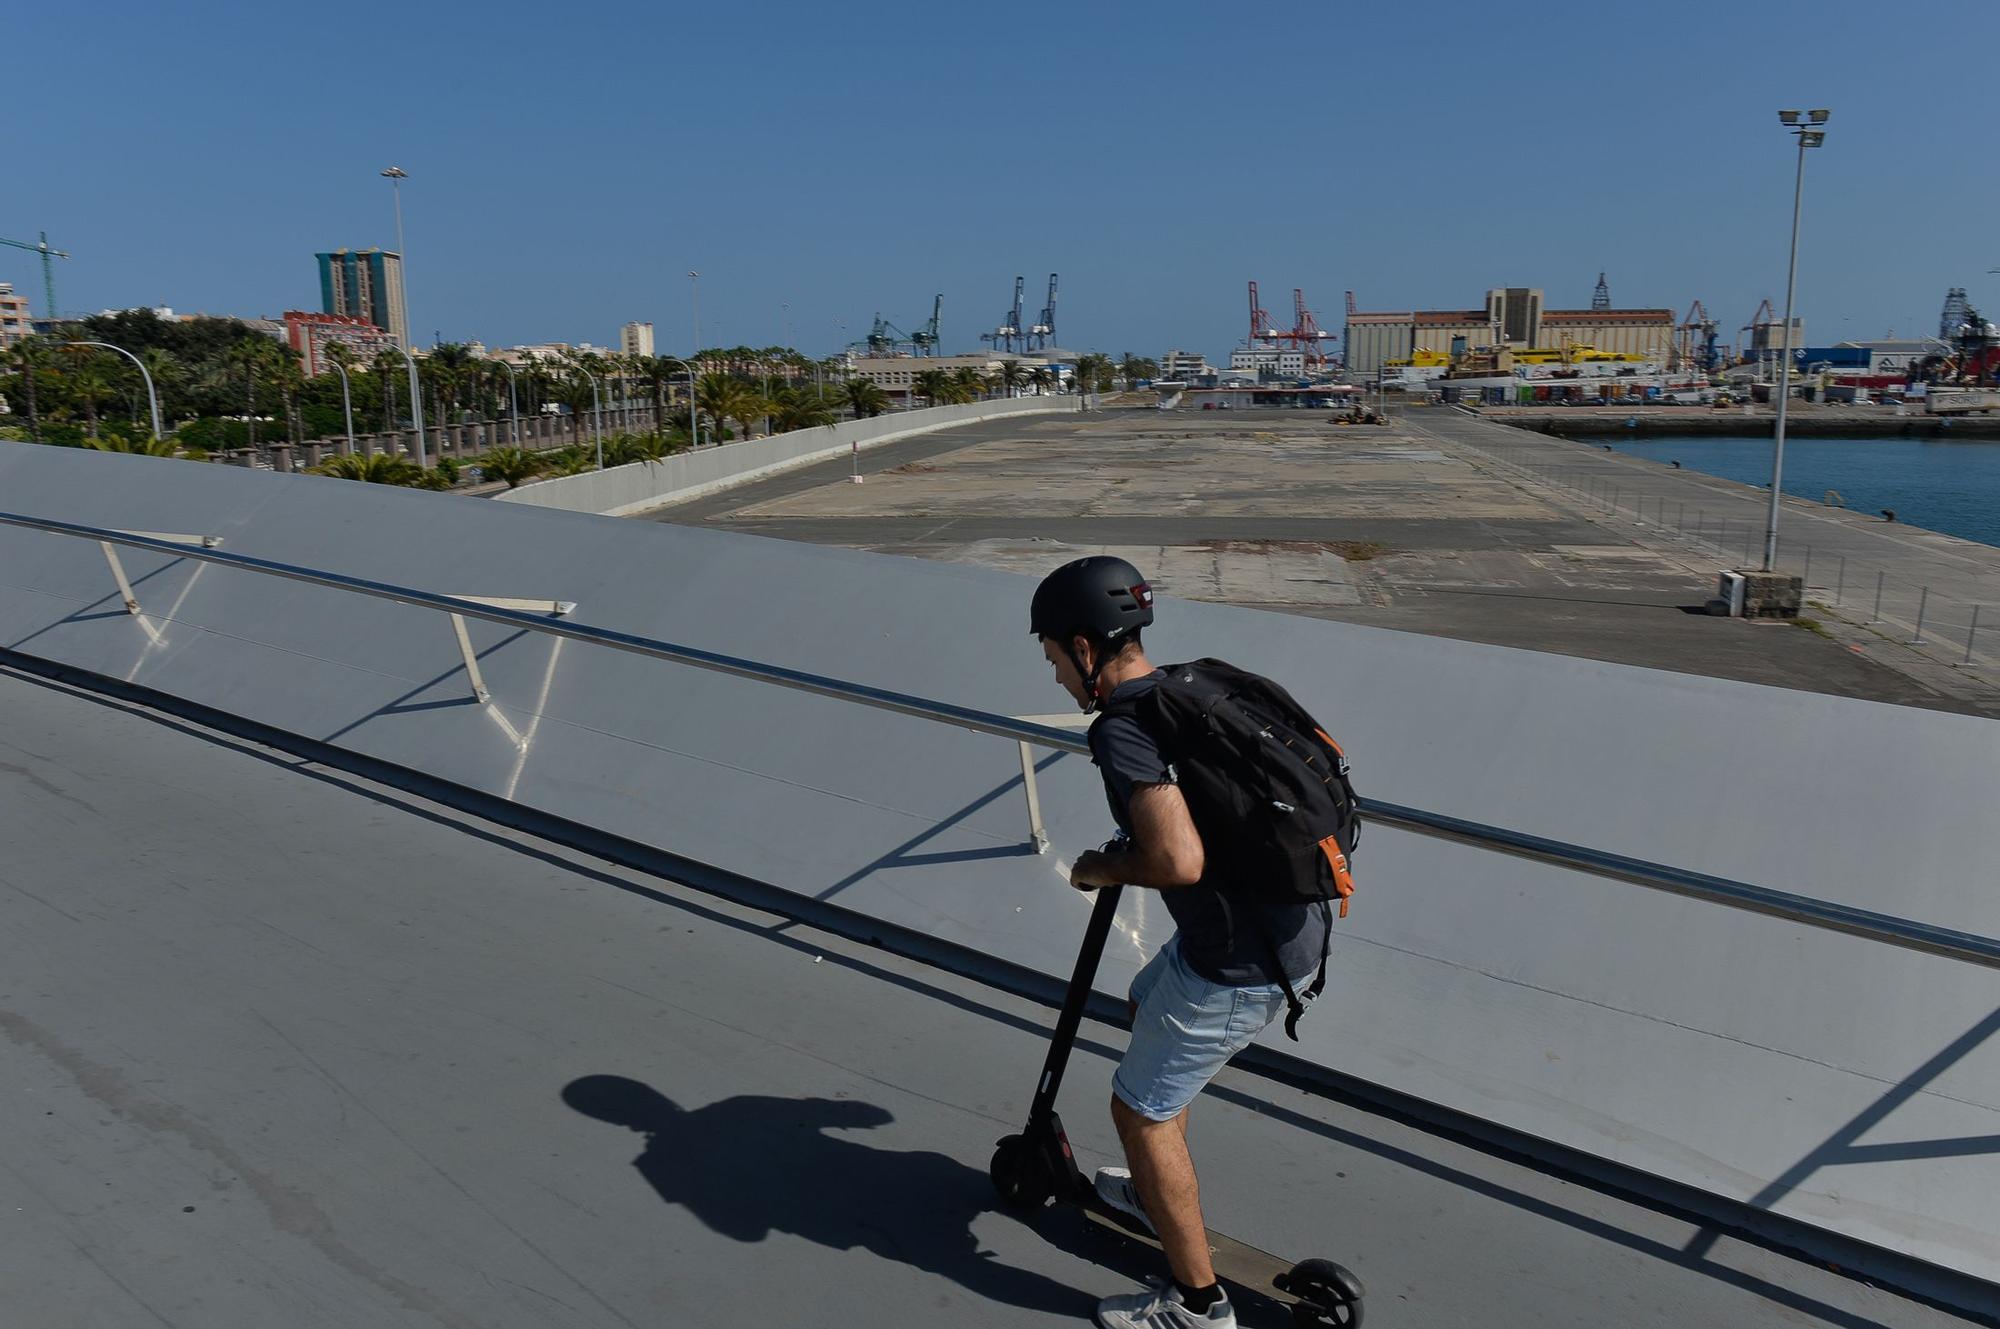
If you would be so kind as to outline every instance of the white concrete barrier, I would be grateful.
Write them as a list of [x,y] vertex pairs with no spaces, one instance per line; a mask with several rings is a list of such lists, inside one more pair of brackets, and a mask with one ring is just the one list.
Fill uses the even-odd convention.
[[842,455],[857,446],[862,450],[921,433],[1000,417],[1079,411],[1076,396],[1040,396],[925,408],[736,442],[676,455],[657,462],[638,462],[594,472],[539,481],[493,496],[501,501],[616,516],[636,515],[739,483]]

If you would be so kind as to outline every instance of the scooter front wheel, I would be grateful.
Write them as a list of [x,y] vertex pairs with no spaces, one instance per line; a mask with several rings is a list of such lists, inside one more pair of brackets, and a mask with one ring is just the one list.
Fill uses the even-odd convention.
[[1358,1329],[1362,1322],[1362,1300],[1364,1292],[1361,1282],[1350,1270],[1330,1260],[1310,1259],[1298,1264],[1275,1282],[1278,1287],[1299,1299],[1291,1310],[1295,1329]]
[[1055,1179],[1050,1175],[1044,1158],[1025,1136],[1017,1134],[1005,1137],[998,1142],[989,1167],[989,1175],[1002,1202],[1012,1210],[1030,1212],[1043,1207],[1055,1193]]

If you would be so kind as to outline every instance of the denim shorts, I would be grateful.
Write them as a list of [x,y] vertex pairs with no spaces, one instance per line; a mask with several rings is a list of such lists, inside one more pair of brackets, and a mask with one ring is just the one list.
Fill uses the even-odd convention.
[[1233,986],[1213,983],[1190,970],[1183,958],[1177,934],[1134,976],[1129,995],[1138,1007],[1128,1048],[1113,1078],[1114,1093],[1132,1110],[1153,1121],[1170,1120],[1187,1107],[1228,1060],[1287,1010],[1282,985]]

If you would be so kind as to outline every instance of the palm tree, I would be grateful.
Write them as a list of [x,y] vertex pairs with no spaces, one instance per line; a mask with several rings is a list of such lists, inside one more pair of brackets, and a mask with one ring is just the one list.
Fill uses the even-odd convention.
[[810,386],[801,388],[783,388],[779,390],[775,404],[775,421],[778,429],[790,431],[834,424],[836,417],[826,399]]
[[112,435],[104,437],[87,439],[86,444],[88,448],[100,451],[160,457],[178,457],[183,455],[178,445],[169,439],[136,439],[120,435]]
[[697,382],[696,399],[699,410],[720,426],[728,419],[734,419],[743,425],[747,435],[750,420],[762,414],[759,397],[740,381],[726,374],[714,373],[704,376]]
[[49,346],[41,337],[29,336],[0,354],[0,363],[11,369],[22,383],[24,403],[26,408],[28,441],[40,441],[37,378],[49,365]]
[[953,378],[958,391],[953,397],[954,403],[960,404],[972,401],[985,391],[986,387],[985,377],[980,370],[970,366],[965,366],[956,371]]
[[888,395],[875,383],[869,379],[856,378],[848,380],[844,386],[844,397],[855,419],[876,417],[889,407]]
[[1042,395],[1052,389],[1056,382],[1056,376],[1045,366],[1038,366],[1028,374],[1028,384],[1034,388],[1036,395]]
[[593,381],[594,372],[602,369],[601,363],[588,356],[577,356],[568,367],[570,372],[555,382],[555,398],[571,409],[573,442],[580,447],[584,439],[584,423],[601,396]]
[[382,432],[387,433],[394,432],[397,426],[396,395],[397,375],[404,371],[406,365],[398,352],[386,349],[375,355],[373,367],[381,381],[383,417]]
[[252,333],[241,338],[229,348],[224,357],[226,363],[242,372],[245,386],[245,412],[247,435],[247,446],[254,448],[256,444],[257,411],[256,404],[256,383],[259,370],[270,364],[278,345],[261,334]]
[[425,483],[427,473],[407,456],[386,453],[364,454],[337,455],[316,467],[310,468],[311,473],[370,483],[415,487]]
[[929,405],[941,405],[955,399],[957,389],[951,374],[941,369],[926,369],[915,374],[911,387],[912,392],[925,398]]
[[65,349],[74,362],[63,372],[64,383],[71,395],[82,405],[87,418],[87,437],[95,441],[99,436],[98,405],[111,386],[111,380],[96,350],[89,347],[70,347]]
[[509,489],[517,487],[521,482],[541,473],[548,465],[541,455],[516,447],[501,447],[490,450],[478,460],[484,478],[503,480]]
[[1018,388],[1028,381],[1028,374],[1016,360],[1008,359],[1003,361],[994,375],[994,381],[1002,392],[1009,398],[1014,397]]

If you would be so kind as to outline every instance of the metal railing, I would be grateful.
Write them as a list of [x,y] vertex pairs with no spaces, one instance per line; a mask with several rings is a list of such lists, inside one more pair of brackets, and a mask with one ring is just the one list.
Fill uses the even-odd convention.
[[[102,528],[0,511],[0,525],[51,533],[123,547],[207,563],[442,612],[451,617],[474,695],[481,704],[491,703],[464,632],[463,619],[477,619],[888,711],[1011,740],[1019,745],[1030,834],[1038,853],[1047,850],[1032,754],[1034,747],[1088,756],[1086,740],[1061,728],[863,684],[561,619],[576,607],[571,602],[453,596],[218,550],[215,537],[173,536]],[[1929,954],[2000,970],[2000,940],[1638,859],[1365,797],[1361,807],[1369,821],[1404,831]],[[119,589],[131,614],[142,613],[121,575]]]

